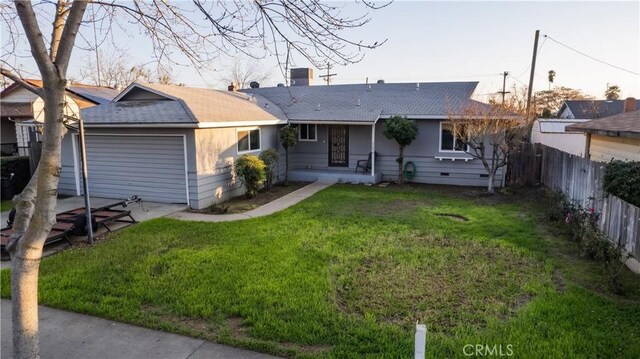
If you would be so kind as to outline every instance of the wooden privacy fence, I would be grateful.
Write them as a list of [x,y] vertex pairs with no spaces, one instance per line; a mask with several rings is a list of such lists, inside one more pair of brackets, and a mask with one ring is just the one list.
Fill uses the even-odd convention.
[[634,258],[626,263],[635,272],[640,272],[640,209],[613,195],[604,193],[602,188],[605,163],[592,161],[540,144],[524,144],[510,157],[509,184],[525,185],[542,184],[551,189],[561,191],[570,199],[586,208],[592,208],[601,213],[599,223],[600,228],[614,245],[624,248]]

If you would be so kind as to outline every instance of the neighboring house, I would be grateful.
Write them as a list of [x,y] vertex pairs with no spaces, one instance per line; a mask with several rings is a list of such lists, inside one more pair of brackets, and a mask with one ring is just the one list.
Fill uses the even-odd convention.
[[[478,82],[418,83],[386,83],[319,86],[307,86],[309,81],[292,78],[298,86],[248,89],[244,92],[263,96],[280,107],[290,123],[299,127],[299,141],[290,151],[291,178],[313,179],[326,177],[330,173],[344,181],[363,182],[377,182],[381,180],[395,180],[398,176],[398,146],[396,142],[386,138],[383,134],[385,120],[397,114],[417,121],[419,134],[415,141],[405,149],[405,162],[414,162],[416,171],[412,182],[458,185],[486,186],[488,181],[486,172],[481,162],[463,151],[447,121],[448,117],[463,114],[470,105],[487,109],[491,106],[470,99]],[[371,171],[365,176],[358,178],[352,177],[358,161],[366,160],[371,152],[377,153]],[[501,185],[502,175],[502,171],[497,175],[496,185]]]
[[[34,118],[38,116],[34,112],[33,105],[38,96],[15,82],[0,93],[1,127],[2,155],[29,155],[29,142],[40,140],[40,136],[36,129]],[[99,104],[107,103],[117,95],[118,91],[112,88],[78,84],[72,84],[67,87],[66,95],[73,100],[80,109],[95,106]],[[27,78],[27,82],[36,87],[42,88],[42,81]]]
[[585,133],[587,137],[586,150],[589,159],[601,162],[608,162],[612,160],[635,161],[640,161],[640,110],[635,110],[582,123],[569,126],[568,129],[572,131],[577,131]]
[[538,119],[533,123],[531,135],[531,143],[540,143],[561,150],[565,152],[583,157],[586,157],[587,137],[585,133],[566,129],[567,127],[576,124],[583,123],[588,121],[621,113],[625,111],[632,111],[638,108],[636,99],[632,98],[628,98],[625,100],[570,100],[564,101],[558,113],[558,118],[548,119]]
[[[133,83],[124,90],[110,103],[82,110],[81,114],[86,130],[86,147],[89,183],[89,192],[92,196],[112,198],[125,198],[135,194],[148,201],[190,204],[192,208],[204,208],[216,202],[241,194],[243,190],[233,174],[233,164],[238,155],[246,153],[257,154],[268,148],[277,148],[277,125],[286,124],[286,119],[278,107],[259,97],[232,92],[167,85]],[[59,193],[78,196],[82,191],[77,133],[70,133],[63,139],[62,164]]]
[[622,113],[631,105],[633,110],[638,109],[635,98],[629,98],[625,100],[565,100],[558,111],[558,118],[563,119],[596,119]]

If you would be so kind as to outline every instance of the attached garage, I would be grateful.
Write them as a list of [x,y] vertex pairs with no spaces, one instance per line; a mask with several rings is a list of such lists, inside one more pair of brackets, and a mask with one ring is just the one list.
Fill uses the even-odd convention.
[[[87,133],[86,138],[86,148],[89,183],[89,192],[91,196],[109,198],[126,198],[136,194],[147,201],[170,203],[189,203],[187,184],[185,135],[168,135],[164,136],[152,135],[136,135],[92,134]],[[82,192],[82,186],[79,172],[77,173],[78,187]],[[76,159],[80,159],[79,150],[76,145]],[[77,172],[82,167],[78,161]]]
[[[84,124],[87,159],[89,192],[92,197],[123,199],[137,194],[145,201],[182,204],[201,209],[235,195],[242,195],[242,186],[233,173],[233,163],[238,155],[238,140],[237,129],[260,128],[260,149],[277,148],[276,126],[287,122],[278,107],[261,97],[232,92],[167,85],[133,83],[108,103],[81,110],[80,114]],[[81,156],[76,126],[72,123],[62,142],[61,169],[57,193],[64,195],[77,196],[82,194]]]

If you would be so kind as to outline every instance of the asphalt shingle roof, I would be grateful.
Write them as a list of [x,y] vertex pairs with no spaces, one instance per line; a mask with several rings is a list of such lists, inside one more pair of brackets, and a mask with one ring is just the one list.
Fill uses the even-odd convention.
[[460,114],[472,103],[478,106],[488,106],[470,99],[476,87],[479,82],[448,82],[444,83],[404,83],[366,84],[277,87],[241,90],[250,94],[261,95],[280,107],[289,120],[296,121],[329,121],[372,122],[378,119],[396,115],[406,116],[415,119],[444,118],[451,114]]
[[[624,104],[625,100],[566,100],[558,113],[561,113],[564,107],[568,107],[575,119],[594,119],[601,118],[621,113],[624,111]],[[636,103],[636,109],[638,109],[637,102]]]
[[604,135],[608,136],[621,137],[640,138],[640,110],[635,110],[637,111],[628,112],[593,120],[578,124],[567,126],[567,130],[577,131]]
[[[286,120],[282,111],[266,99],[261,96],[257,96],[253,97],[247,94],[209,89],[170,85],[152,84],[144,83],[139,85],[173,97],[183,101],[199,122],[222,122],[280,120]],[[163,116],[163,120],[169,121],[171,118],[167,116]]]
[[115,89],[107,87],[86,85],[78,84],[71,84],[66,89],[78,95],[86,98],[98,104],[104,104],[109,102],[115,98],[118,95],[119,91]]
[[197,123],[182,101],[169,101],[139,100],[137,101],[130,101],[112,102],[105,104],[88,108],[81,110],[81,116],[86,124],[134,124],[187,123]]

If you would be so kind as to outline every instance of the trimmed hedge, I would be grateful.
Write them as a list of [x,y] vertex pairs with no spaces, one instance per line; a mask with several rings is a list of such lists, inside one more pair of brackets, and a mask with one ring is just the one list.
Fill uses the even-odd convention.
[[628,162],[616,160],[607,164],[605,168],[603,187],[604,191],[610,194],[614,195],[631,204],[640,207],[640,161],[632,161]]

